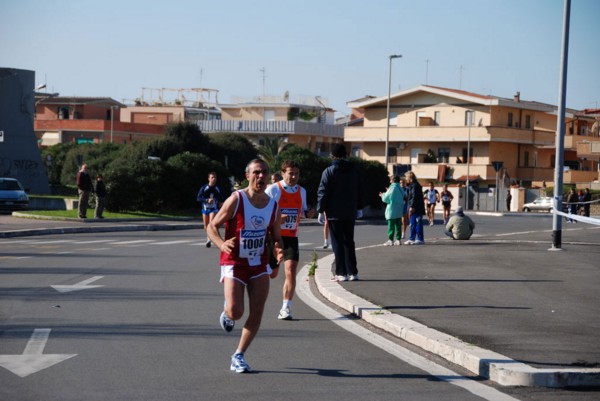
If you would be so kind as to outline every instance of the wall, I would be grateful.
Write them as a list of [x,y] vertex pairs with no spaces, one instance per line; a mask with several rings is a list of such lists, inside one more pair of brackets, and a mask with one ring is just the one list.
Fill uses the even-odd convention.
[[47,176],[41,158],[33,128],[34,106],[34,98],[33,91],[35,83],[35,73],[31,71],[9,68],[0,68],[0,130],[4,133],[3,140],[0,144],[0,176],[18,179],[24,187],[37,194],[50,194]]

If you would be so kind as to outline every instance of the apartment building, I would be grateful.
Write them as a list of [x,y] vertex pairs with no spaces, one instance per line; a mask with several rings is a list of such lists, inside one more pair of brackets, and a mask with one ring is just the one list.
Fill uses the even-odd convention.
[[[389,172],[402,173],[410,168],[421,180],[464,184],[468,180],[481,188],[494,188],[499,175],[504,185],[517,183],[529,187],[553,183],[554,173],[557,114],[556,106],[533,101],[523,101],[518,91],[512,99],[426,85],[423,85],[391,95],[389,121],[387,119],[387,96],[352,102],[351,106],[364,112],[364,126],[347,126],[344,131],[344,141],[350,143],[353,155],[385,163],[385,148],[387,135]],[[565,184],[588,185],[599,178],[598,158],[592,157],[591,147],[600,145],[597,126],[597,116],[568,109],[566,117],[566,131],[564,145],[565,169],[563,179]],[[587,149],[577,149],[587,142],[591,151],[584,153]]]
[[162,134],[163,126],[150,124],[123,122],[120,120],[121,112],[125,105],[111,98],[103,97],[66,97],[55,94],[35,93],[35,102],[34,132],[39,146],[50,146],[60,143],[104,143],[108,142],[121,143],[152,139]]
[[334,116],[335,110],[327,107],[325,101],[319,97],[298,97],[290,101],[289,94],[282,96],[265,96],[251,99],[245,98],[233,98],[231,104],[220,104],[221,114],[221,121],[196,121],[201,131],[206,134],[231,133],[242,134],[257,146],[264,144],[266,138],[277,139],[309,149],[320,155],[329,155],[333,144],[343,142],[343,126],[336,125]]

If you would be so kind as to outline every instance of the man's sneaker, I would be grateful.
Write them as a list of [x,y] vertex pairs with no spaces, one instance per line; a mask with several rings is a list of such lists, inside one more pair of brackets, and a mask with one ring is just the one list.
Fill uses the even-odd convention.
[[289,307],[285,307],[280,310],[278,317],[279,320],[292,320],[292,318]]
[[413,241],[409,239],[410,240],[405,241],[404,244],[407,245],[411,245],[415,244],[415,241]]
[[400,240],[396,240],[393,245],[395,246],[399,246],[401,245],[401,241]]
[[206,243],[205,244],[206,247],[209,248],[211,247],[212,243],[210,239],[207,239]]
[[348,280],[347,276],[339,275],[340,276],[336,276],[336,281],[341,282],[347,281]]
[[359,279],[358,275],[350,275],[349,277],[349,281],[358,281]]
[[251,372],[251,368],[250,367],[246,362],[244,358],[244,354],[242,353],[238,353],[231,356],[231,364],[230,369],[231,371],[235,371],[237,373],[242,373]]
[[391,246],[393,245],[393,241],[392,240],[388,240],[382,245],[387,246]]
[[329,244],[327,240],[324,241],[323,249],[327,249],[329,246]]
[[222,329],[227,332],[231,332],[233,329],[235,325],[235,321],[227,317],[226,313],[223,311],[219,319]]
[[424,245],[425,243],[426,242],[419,240],[417,240],[412,244],[417,245]]

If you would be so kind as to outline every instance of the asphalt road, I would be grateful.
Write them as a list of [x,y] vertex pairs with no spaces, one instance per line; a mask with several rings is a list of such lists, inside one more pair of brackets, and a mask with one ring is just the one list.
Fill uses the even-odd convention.
[[[0,243],[0,360],[7,355],[52,355],[75,356],[24,377],[0,368],[0,400],[104,400],[108,399],[147,400],[228,400],[239,397],[249,400],[293,400],[342,398],[346,400],[432,400],[509,399],[560,400],[599,399],[597,392],[576,392],[565,390],[499,388],[490,383],[464,379],[467,373],[433,358],[421,366],[417,356],[401,356],[375,346],[346,329],[296,299],[293,306],[294,322],[280,322],[276,318],[280,304],[282,277],[274,279],[261,331],[247,354],[248,361],[257,373],[240,376],[229,371],[229,355],[234,351],[239,335],[239,324],[232,334],[225,334],[218,325],[217,319],[222,307],[222,289],[218,281],[218,251],[204,248],[204,233],[198,230],[171,232],[100,233],[3,239]],[[303,227],[301,264],[310,262],[313,247],[319,256],[329,252],[319,248],[322,242],[322,227]],[[357,243],[374,244],[385,238],[385,226],[362,226],[357,228]],[[53,286],[75,286],[76,290],[60,293]],[[490,235],[502,227],[490,226]],[[479,232],[486,233],[486,224],[481,224]],[[343,316],[335,320],[353,322]],[[470,382],[476,387],[459,387]],[[395,344],[406,344],[388,337]]]
[[[432,376],[367,343],[335,325],[298,301],[294,305],[295,322],[277,321],[281,279],[275,280],[261,331],[246,357],[257,373],[240,376],[229,371],[229,357],[237,345],[239,327],[229,336],[219,328],[218,318],[222,305],[222,289],[218,283],[217,250],[203,247],[196,230],[172,233],[157,232],[64,235],[2,240],[0,263],[2,276],[0,356],[28,354],[33,360],[36,355],[75,355],[68,359],[24,377],[0,368],[0,399],[12,400],[181,400],[282,399],[329,399],[336,396],[349,400],[382,399],[481,399],[468,391]],[[61,293],[51,286],[78,285],[96,287]]]

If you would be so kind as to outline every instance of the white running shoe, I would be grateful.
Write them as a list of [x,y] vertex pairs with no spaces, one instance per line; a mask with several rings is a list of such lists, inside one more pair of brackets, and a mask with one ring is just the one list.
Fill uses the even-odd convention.
[[292,320],[292,318],[289,307],[283,307],[280,311],[278,317],[279,320]]
[[223,310],[219,320],[221,326],[223,330],[227,332],[231,332],[233,329],[235,325],[235,321],[227,317],[227,316]]
[[349,281],[358,281],[359,279],[358,275],[350,275],[349,277]]
[[387,246],[391,246],[393,245],[393,241],[392,240],[388,240],[382,245]]
[[424,245],[425,243],[424,241],[416,240],[415,242],[414,240],[414,245]]
[[327,240],[324,241],[323,249],[327,249],[329,246],[329,244]]
[[399,246],[401,245],[401,241],[399,240],[395,240],[397,241],[394,241],[393,245],[395,246]]
[[407,245],[411,245],[415,244],[415,241],[413,241],[409,239],[410,240],[405,241],[404,244]]
[[242,373],[251,372],[251,368],[250,367],[246,362],[243,353],[238,353],[231,356],[231,364],[230,369],[231,371],[235,371],[237,373]]
[[345,276],[339,275],[341,276],[336,276],[336,281],[341,282],[347,281],[349,277]]

